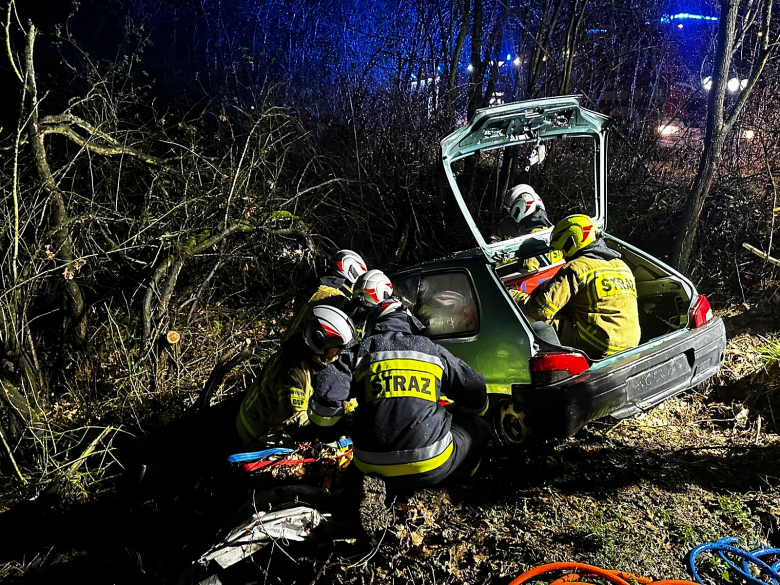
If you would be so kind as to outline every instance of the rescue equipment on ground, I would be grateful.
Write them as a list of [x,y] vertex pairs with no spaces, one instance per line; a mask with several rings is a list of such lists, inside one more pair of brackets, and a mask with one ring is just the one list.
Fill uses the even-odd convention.
[[294,466],[310,464],[318,462],[336,462],[339,468],[347,467],[352,457],[352,442],[350,438],[343,437],[331,443],[301,443],[296,449],[276,447],[258,451],[234,454],[227,458],[228,462],[234,464],[240,464],[240,470],[246,473],[282,466]]
[[[732,546],[732,545],[740,540],[735,537],[725,537],[716,541],[698,545],[688,554],[688,564],[690,572],[700,584],[705,585],[696,568],[696,559],[701,553],[708,552],[716,553],[728,566],[730,570],[736,572],[739,578],[754,585],[766,585],[766,582],[755,577],[751,570],[751,565],[766,576],[774,583],[780,583],[780,548],[773,548],[763,547],[748,551]],[[761,557],[775,556],[775,562],[770,565]],[[741,559],[741,566],[734,561],[733,557]]]
[[[615,570],[611,570],[576,562],[558,562],[539,566],[524,573],[512,581],[509,585],[519,585],[533,579],[535,583],[542,581],[549,581],[550,585],[563,585],[567,583],[576,582],[582,585],[588,585],[595,578],[616,585],[630,585],[638,583],[642,585],[698,585],[694,582],[683,580],[664,580],[654,581],[648,578]],[[554,578],[549,577],[542,579],[537,578],[552,572]]]

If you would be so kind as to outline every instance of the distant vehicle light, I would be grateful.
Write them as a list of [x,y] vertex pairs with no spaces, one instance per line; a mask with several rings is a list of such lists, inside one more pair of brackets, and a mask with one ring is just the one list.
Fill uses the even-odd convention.
[[755,136],[755,134],[754,130],[750,129],[743,131],[743,134],[744,138],[748,140],[752,140]]
[[521,60],[519,56],[515,58],[513,62],[515,66],[519,66],[521,64]]
[[712,78],[711,76],[707,76],[703,79],[702,84],[703,88],[707,91],[711,90],[712,84]]
[[657,130],[659,135],[664,136],[668,136],[672,135],[677,134],[680,130],[679,126],[674,125],[670,124],[665,125],[661,124],[663,125],[659,125]]
[[747,86],[748,82],[748,79],[742,79],[739,84],[740,85],[740,89],[744,90]]
[[683,28],[683,24],[681,23],[677,25],[677,27],[678,29],[682,29]]
[[734,93],[738,91],[740,86],[740,81],[736,78],[730,78],[727,84],[727,88],[729,92]]
[[469,72],[473,72],[474,70],[474,69],[473,65],[469,64],[467,68],[467,69]]
[[[668,16],[669,20],[673,20],[690,19],[696,20],[717,21],[719,17],[715,16],[708,16],[696,14],[684,13],[679,13],[669,17]],[[664,17],[662,17],[661,21],[664,22]]]

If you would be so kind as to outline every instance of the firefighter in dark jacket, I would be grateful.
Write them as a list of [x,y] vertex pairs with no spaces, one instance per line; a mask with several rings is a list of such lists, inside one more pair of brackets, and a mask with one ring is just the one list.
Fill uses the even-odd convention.
[[312,379],[315,374],[337,359],[342,350],[355,342],[355,328],[347,315],[338,309],[328,306],[314,307],[303,331],[281,344],[280,348],[267,360],[260,375],[250,387],[241,405],[236,421],[237,431],[247,449],[263,446],[270,439],[283,443],[311,440],[317,433],[318,429],[309,425],[307,410],[312,391]]
[[311,314],[313,307],[321,305],[329,305],[343,310],[352,297],[353,287],[358,278],[367,271],[366,264],[358,254],[350,250],[339,250],[331,259],[327,272],[319,280],[316,289],[308,293],[306,302],[296,309],[290,324],[282,338],[282,342],[289,340],[301,331],[304,323]]
[[[546,213],[545,207],[541,198],[529,184],[520,184],[507,191],[503,201],[503,207],[507,214],[495,227],[491,235],[491,240],[495,242],[542,231],[553,226]],[[530,272],[561,262],[563,258],[559,250],[552,250],[523,260],[523,271]]]
[[[469,471],[475,470],[491,433],[490,426],[481,418],[489,408],[486,387],[482,376],[442,347],[419,334],[423,329],[420,323],[406,311],[399,301],[391,299],[379,304],[368,318],[364,340],[315,377],[313,394],[309,404],[309,419],[316,424],[326,426],[333,424],[343,415],[343,402],[354,397],[358,403],[352,425],[353,461],[363,474],[380,475],[390,487],[423,487],[439,483],[459,467]],[[442,395],[454,401],[457,406],[453,415],[438,403]]]
[[572,215],[560,221],[552,231],[550,247],[562,251],[568,263],[525,300],[524,313],[531,319],[553,325],[562,344],[582,349],[593,359],[598,359],[639,345],[640,329],[635,278],[619,253],[609,248],[599,236],[597,227],[587,215]]

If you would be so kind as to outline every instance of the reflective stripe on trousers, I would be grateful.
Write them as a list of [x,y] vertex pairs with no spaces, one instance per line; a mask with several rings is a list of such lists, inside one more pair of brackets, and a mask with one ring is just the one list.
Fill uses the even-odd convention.
[[368,474],[374,473],[386,477],[393,477],[423,473],[437,468],[447,462],[453,451],[453,438],[449,431],[447,435],[432,445],[423,448],[403,451],[381,452],[367,452],[353,446],[353,460],[356,465],[363,473]]

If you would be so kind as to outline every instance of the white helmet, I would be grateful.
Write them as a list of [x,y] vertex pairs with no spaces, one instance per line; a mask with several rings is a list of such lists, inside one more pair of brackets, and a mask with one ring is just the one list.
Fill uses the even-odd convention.
[[452,312],[462,310],[466,305],[466,300],[463,294],[457,292],[448,290],[448,291],[439,292],[431,298],[439,307],[446,309]]
[[540,197],[530,185],[526,184],[519,184],[508,191],[504,197],[503,206],[510,216],[518,223],[538,210],[546,210]]
[[391,297],[393,292],[393,285],[387,276],[381,270],[373,269],[360,276],[355,284],[353,295],[358,298],[371,305],[375,305]]
[[349,284],[354,284],[360,275],[364,274],[367,271],[365,262],[358,254],[350,250],[345,249],[337,251],[332,260],[332,269],[339,275],[345,278]]
[[353,344],[356,338],[356,333],[354,325],[349,317],[342,311],[334,307],[326,305],[320,305],[312,308],[312,314],[308,321],[304,330],[304,341],[316,354],[321,355],[329,348],[345,348]]

